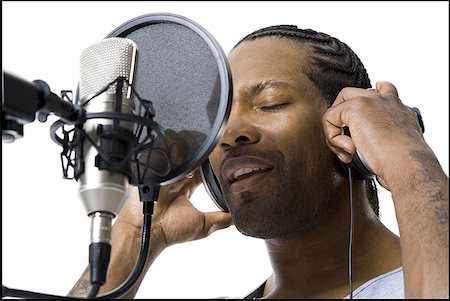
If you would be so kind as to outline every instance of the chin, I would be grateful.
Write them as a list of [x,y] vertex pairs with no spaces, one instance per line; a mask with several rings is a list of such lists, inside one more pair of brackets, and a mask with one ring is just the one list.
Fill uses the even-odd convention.
[[275,204],[275,206],[263,206],[264,201],[259,200],[259,202],[248,203],[237,210],[230,210],[233,220],[233,222],[238,231],[244,235],[257,238],[267,239],[280,238],[289,236],[300,231],[304,228],[309,228],[308,226],[314,218],[314,212],[305,208],[299,209],[300,208],[294,209],[289,206],[284,207],[279,204]]
[[308,202],[308,199],[289,198],[283,197],[279,198],[285,200],[282,202],[271,198],[257,199],[247,202],[242,206],[238,208],[230,208],[230,212],[235,226],[239,232],[246,236],[265,239],[285,238],[312,231],[330,215],[336,210],[336,204],[329,198],[325,198],[326,201],[321,203],[315,202]]

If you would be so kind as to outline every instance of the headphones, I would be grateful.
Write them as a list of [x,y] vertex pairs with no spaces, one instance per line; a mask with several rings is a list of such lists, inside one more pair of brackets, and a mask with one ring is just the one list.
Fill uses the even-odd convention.
[[[225,199],[221,190],[220,185],[211,167],[209,159],[208,159],[202,163],[200,170],[201,178],[207,192],[216,205],[224,212],[229,212]],[[361,154],[357,151],[353,154],[351,163],[343,163],[336,157],[338,163],[348,175],[350,167],[351,171],[352,179],[359,180],[365,180],[372,179],[374,175],[373,171],[369,168]],[[422,131],[423,134],[425,130],[421,114],[418,108],[411,108],[414,113]],[[350,132],[346,126],[343,132],[350,137]]]

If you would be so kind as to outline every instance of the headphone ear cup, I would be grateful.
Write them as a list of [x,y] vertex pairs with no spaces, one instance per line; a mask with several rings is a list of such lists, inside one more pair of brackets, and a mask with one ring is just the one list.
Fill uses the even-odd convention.
[[[340,164],[344,169],[347,174],[348,172],[348,167],[350,167],[352,172],[352,178],[358,180],[366,180],[370,179],[374,177],[374,173],[372,172],[358,152],[355,152],[352,156],[352,161],[349,163],[344,163],[339,160]],[[348,127],[344,127],[343,130],[345,135],[351,137],[351,135]]]
[[210,164],[209,159],[208,159],[202,163],[200,170],[201,178],[207,192],[219,209],[225,212],[229,212],[228,208],[225,202],[225,199],[220,188],[219,182],[214,174]]
[[340,159],[336,157],[340,165],[348,175],[348,167],[350,167],[352,172],[352,178],[356,180],[365,180],[372,179],[374,176],[373,172],[369,169],[361,158],[358,154],[359,153],[354,153],[352,157],[352,161],[349,163],[343,163]]

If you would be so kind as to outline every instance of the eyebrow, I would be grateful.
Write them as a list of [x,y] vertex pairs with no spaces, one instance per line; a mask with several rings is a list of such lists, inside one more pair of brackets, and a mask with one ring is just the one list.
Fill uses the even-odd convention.
[[257,83],[251,85],[245,89],[248,94],[253,97],[255,97],[266,89],[273,88],[293,88],[293,86],[285,82],[280,81],[268,80],[269,81],[264,81]]

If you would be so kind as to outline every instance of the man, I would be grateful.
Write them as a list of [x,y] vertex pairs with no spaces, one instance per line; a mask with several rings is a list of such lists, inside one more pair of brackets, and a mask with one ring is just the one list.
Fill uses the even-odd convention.
[[[359,298],[448,298],[448,179],[425,140],[413,111],[400,101],[395,86],[387,82],[379,82],[372,90],[366,71],[356,55],[343,43],[327,35],[290,26],[275,26],[258,30],[245,38],[230,52],[229,61],[233,78],[233,104],[226,130],[210,157],[212,167],[219,181],[231,214],[223,212],[202,213],[190,205],[189,198],[201,181],[197,173],[161,190],[154,214],[151,247],[146,270],[164,249],[173,244],[202,238],[233,223],[242,234],[264,239],[274,272],[260,287],[245,298],[344,298],[349,296],[348,253],[351,214],[354,222],[352,246],[352,297]],[[101,293],[114,289],[122,283],[132,270],[138,253],[141,228],[141,205],[134,190],[132,199],[122,211],[113,228],[113,250],[106,284],[102,288]],[[353,180],[352,194],[349,193],[349,176],[337,159],[348,164],[357,149],[382,186],[391,191],[401,234],[400,238],[389,231],[379,220],[375,189],[372,180]],[[70,293],[76,295],[85,294],[89,277],[87,271]],[[136,293],[142,277],[129,296]],[[342,131],[348,126],[351,137]]]

